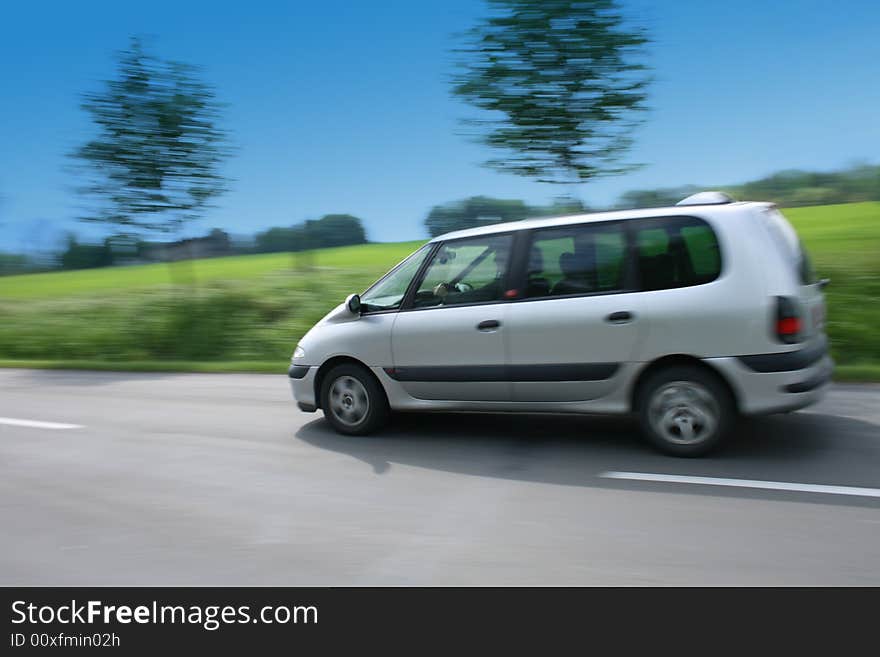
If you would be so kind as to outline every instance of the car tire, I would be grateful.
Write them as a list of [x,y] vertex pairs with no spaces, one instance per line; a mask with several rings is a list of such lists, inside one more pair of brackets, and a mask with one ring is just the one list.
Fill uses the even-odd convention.
[[321,404],[325,417],[337,432],[349,435],[366,435],[383,425],[388,420],[389,410],[387,398],[383,389],[372,373],[364,367],[351,363],[345,363],[332,368],[323,379],[320,392]]
[[684,457],[693,457],[705,455],[718,448],[730,434],[736,421],[736,406],[730,391],[721,379],[712,372],[697,366],[679,365],[662,369],[650,374],[638,389],[636,408],[643,435],[657,448],[667,454]]

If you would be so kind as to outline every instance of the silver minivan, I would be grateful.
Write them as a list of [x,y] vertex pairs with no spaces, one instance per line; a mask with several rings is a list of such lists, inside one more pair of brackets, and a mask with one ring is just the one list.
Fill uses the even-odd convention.
[[496,224],[438,236],[407,258],[362,294],[353,295],[318,322],[297,344],[288,374],[299,408],[310,413],[320,408],[337,432],[365,435],[383,425],[392,410],[420,411],[557,412],[596,414],[635,414],[646,437],[666,453],[684,456],[702,455],[720,444],[739,416],[792,411],[816,402],[826,390],[833,371],[825,331],[824,281],[817,280],[795,231],[773,203],[735,202],[720,193],[704,192],[669,208],[620,211]]

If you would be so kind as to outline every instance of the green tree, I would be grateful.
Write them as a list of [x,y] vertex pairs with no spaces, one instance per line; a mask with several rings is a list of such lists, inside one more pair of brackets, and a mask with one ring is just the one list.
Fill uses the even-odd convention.
[[259,253],[263,253],[293,251],[297,251],[303,248],[302,228],[294,227],[273,227],[255,234],[255,250]]
[[297,252],[313,249],[366,243],[366,233],[360,219],[349,214],[328,214],[317,220],[308,220],[303,223],[289,227],[273,227],[255,235],[255,251],[260,252],[278,252],[282,251]]
[[131,237],[147,232],[175,233],[189,222],[199,217],[212,200],[225,190],[226,182],[218,170],[228,151],[225,132],[217,126],[220,110],[212,88],[198,79],[195,68],[183,63],[163,60],[146,52],[138,39],[132,39],[129,49],[120,53],[116,78],[104,82],[102,90],[85,94],[82,107],[91,117],[97,129],[97,135],[72,153],[88,176],[88,184],[81,189],[92,204],[81,220],[112,224],[121,235]]
[[453,94],[470,104],[491,114],[488,118],[469,118],[465,122],[478,128],[478,140],[503,153],[485,162],[490,167],[552,183],[577,183],[630,169],[619,161],[631,144],[631,133],[645,104],[648,73],[641,59],[647,38],[643,30],[628,26],[615,0],[488,0],[494,13],[468,33],[459,71],[454,80]]
[[696,186],[683,186],[679,187],[665,188],[647,190],[630,190],[620,196],[616,206],[624,209],[639,208],[666,207],[672,206],[687,197],[704,189]]
[[431,209],[425,221],[426,228],[432,237],[453,231],[508,221],[514,221],[526,218],[530,215],[530,207],[520,200],[499,199],[483,196],[475,196],[463,200],[436,206]]
[[590,208],[581,200],[573,197],[563,196],[555,199],[549,205],[543,206],[536,206],[532,208],[533,213],[532,216],[543,216],[548,217],[572,215],[590,212]]
[[483,196],[476,196],[462,200],[436,206],[431,209],[425,220],[425,224],[429,234],[433,237],[449,232],[509,221],[516,221],[532,217],[542,217],[559,216],[583,213],[588,211],[587,206],[579,199],[568,197],[559,197],[547,206],[530,206],[521,200],[500,199]]
[[68,270],[92,268],[109,266],[113,264],[113,253],[108,239],[100,245],[79,243],[74,235],[69,234],[67,238],[67,248],[59,257],[61,267]]
[[312,247],[331,247],[367,243],[366,234],[360,219],[348,214],[329,214],[314,222],[307,222],[306,226],[310,229],[309,236]]
[[215,255],[224,255],[229,254],[234,250],[228,233],[218,228],[213,228],[204,239],[209,243],[212,254]]
[[30,265],[28,258],[22,254],[0,252],[0,276],[26,272]]

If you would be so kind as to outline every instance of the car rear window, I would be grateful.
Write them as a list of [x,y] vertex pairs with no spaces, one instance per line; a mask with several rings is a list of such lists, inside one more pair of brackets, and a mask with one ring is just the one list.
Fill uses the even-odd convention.
[[637,262],[641,290],[658,290],[698,285],[714,281],[721,273],[721,260],[719,247],[715,231],[704,221],[695,217],[660,217],[638,221],[635,236]]

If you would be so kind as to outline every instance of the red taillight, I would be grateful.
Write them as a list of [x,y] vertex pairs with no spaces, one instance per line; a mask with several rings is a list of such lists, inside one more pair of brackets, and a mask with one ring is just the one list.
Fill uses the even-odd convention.
[[793,317],[789,317],[777,320],[776,328],[777,334],[781,336],[793,336],[797,334],[801,331],[801,322],[799,318]]
[[803,328],[803,324],[798,312],[798,305],[794,299],[787,297],[777,297],[777,305],[775,323],[775,335],[778,340],[784,343],[792,343],[797,342],[801,333]]

